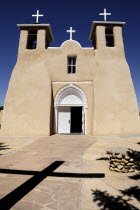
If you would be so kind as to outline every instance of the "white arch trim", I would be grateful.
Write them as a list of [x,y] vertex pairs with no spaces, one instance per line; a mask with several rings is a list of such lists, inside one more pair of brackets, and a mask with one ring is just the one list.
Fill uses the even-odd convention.
[[[68,84],[70,85],[65,86],[58,91],[55,97],[54,104],[54,111],[55,115],[54,124],[55,133],[58,133],[58,119],[59,121],[58,116],[59,108],[57,107],[61,106],[73,106],[78,105],[76,106],[81,106],[83,107],[82,122],[83,122],[82,125],[83,134],[84,134],[88,133],[86,132],[87,124],[86,126],[87,122],[87,110],[88,106],[87,103],[87,99],[83,91],[78,87],[72,84]],[[66,99],[66,103],[65,105],[62,103],[61,105],[61,96],[64,96],[65,99],[65,94],[63,93],[67,92],[67,90],[73,91],[72,92],[72,94],[75,90],[75,97],[78,96],[77,97],[79,101],[78,102],[77,100],[78,104],[72,104],[74,103],[68,104],[67,105],[67,101]],[[66,93],[66,97],[68,96]],[[80,97],[78,97],[79,94]]]
[[67,40],[63,42],[60,47],[62,48],[67,42],[72,42],[78,45],[79,45],[80,48],[82,48],[79,42],[75,40]]
[[59,104],[59,100],[62,94],[67,90],[72,89],[76,91],[80,95],[82,100],[81,99],[82,103],[81,104],[86,108],[88,108],[87,101],[87,99],[83,91],[78,87],[72,84],[68,84],[70,85],[65,86],[59,90],[57,94],[56,95],[54,103],[55,106],[58,106]]

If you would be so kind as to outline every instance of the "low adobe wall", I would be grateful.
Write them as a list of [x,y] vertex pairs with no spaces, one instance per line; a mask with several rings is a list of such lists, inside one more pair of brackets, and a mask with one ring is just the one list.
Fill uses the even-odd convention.
[[134,160],[135,159],[131,158],[133,152],[129,149],[125,148],[117,148],[116,150],[112,150],[112,152],[110,154],[110,162],[109,160],[110,164],[109,169],[112,171],[125,173],[129,173],[130,171],[130,173],[135,171],[135,167]]

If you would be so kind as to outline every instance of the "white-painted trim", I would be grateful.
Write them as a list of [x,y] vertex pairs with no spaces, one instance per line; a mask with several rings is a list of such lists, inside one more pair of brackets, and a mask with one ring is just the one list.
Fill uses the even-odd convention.
[[48,47],[47,50],[48,48],[51,49],[59,49],[61,47]]
[[88,83],[86,84],[90,83],[93,83],[93,81],[65,81],[67,82],[63,81],[56,81],[58,82],[53,81],[52,84],[77,84],[75,83],[79,84],[77,83],[82,84]]
[[[54,125],[55,133],[58,133],[58,107],[61,106],[70,106],[68,107],[75,106],[82,106],[83,108],[83,124],[82,131],[83,129],[83,134],[86,134],[87,124],[87,111],[88,107],[86,95],[84,93],[80,88],[72,84],[68,84],[70,85],[65,86],[58,91],[55,97],[54,104]],[[62,93],[68,89],[71,88],[72,88],[76,90],[81,95],[82,99],[82,104],[71,104],[63,105],[59,104],[59,98],[60,98]]]
[[82,49],[94,49],[94,47],[82,47]]
[[60,107],[61,106],[65,107],[63,106],[72,106],[70,107],[75,106],[73,107],[77,106],[80,107],[78,106],[83,106],[83,104],[65,104],[67,105],[63,104],[59,104],[56,106]]
[[[94,47],[81,47],[82,49],[89,50],[94,50]],[[60,49],[61,47],[62,46],[58,47],[49,47],[46,49]],[[68,39],[67,41],[69,41]],[[72,41],[73,41],[73,40],[72,39]],[[62,44],[63,44],[63,43],[62,42]]]
[[86,135],[87,133],[87,109],[89,108],[84,108],[83,114],[84,116],[83,115],[84,119],[84,125],[83,130]]
[[70,88],[72,88],[79,92],[82,97],[83,101],[83,105],[84,105],[86,109],[87,107],[87,100],[85,95],[83,91],[78,87],[72,84],[68,84],[70,85],[65,86],[59,90],[55,97],[54,104],[56,107],[58,105],[58,101],[61,94],[61,93]]
[[74,42],[78,44],[80,48],[82,48],[80,44],[80,43],[75,40],[67,40],[65,41],[61,44],[60,48],[62,48],[65,43],[70,42]]

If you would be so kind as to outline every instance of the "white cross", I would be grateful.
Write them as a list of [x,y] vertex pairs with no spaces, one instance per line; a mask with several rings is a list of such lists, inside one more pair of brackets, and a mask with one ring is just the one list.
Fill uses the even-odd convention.
[[36,17],[36,23],[38,23],[38,21],[39,17],[44,16],[43,14],[39,14],[39,10],[37,10],[37,14],[36,15],[32,15],[32,16]]
[[104,15],[104,21],[106,21],[106,17],[107,15],[111,15],[111,13],[106,13],[106,9],[104,9],[104,13],[99,13],[99,15]]
[[70,33],[70,40],[72,40],[72,33],[73,33],[77,32],[74,30],[73,31],[71,26],[70,29],[70,30],[65,31]]

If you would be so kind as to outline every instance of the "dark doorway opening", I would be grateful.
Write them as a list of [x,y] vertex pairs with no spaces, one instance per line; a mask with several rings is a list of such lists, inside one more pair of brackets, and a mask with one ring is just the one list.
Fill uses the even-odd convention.
[[82,107],[71,107],[71,123],[70,132],[73,133],[82,133]]

